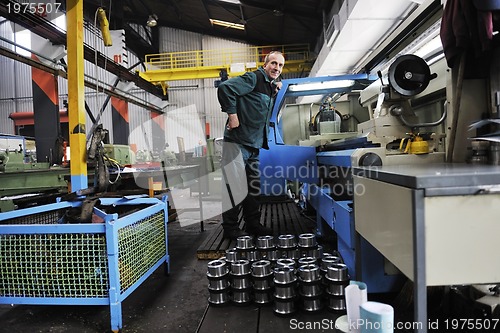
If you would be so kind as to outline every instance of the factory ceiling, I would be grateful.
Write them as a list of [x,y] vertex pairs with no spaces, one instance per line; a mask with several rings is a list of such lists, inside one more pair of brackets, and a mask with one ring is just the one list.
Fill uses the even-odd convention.
[[[85,20],[91,24],[96,20],[97,9],[101,7],[105,9],[111,30],[125,29],[127,47],[141,59],[145,59],[145,55],[172,51],[159,49],[159,27],[168,27],[252,44],[256,46],[302,44],[309,44],[312,56],[316,58],[310,76],[341,75],[348,73],[368,72],[380,61],[378,57],[385,57],[388,51],[377,54],[376,49],[385,39],[388,33],[394,30],[412,13],[414,22],[424,22],[442,6],[439,0],[428,0],[421,4],[422,0],[384,0],[384,7],[376,0],[357,0],[347,5],[344,0],[123,0],[119,1],[105,0],[83,0]],[[55,44],[65,44],[65,34],[43,22],[32,14],[14,15],[8,9],[4,3],[11,3],[16,0],[8,0],[0,3],[0,15],[31,30]],[[156,95],[160,94],[158,87],[149,87],[137,77],[129,78],[130,73],[123,74],[123,68],[111,71],[121,78],[130,81],[136,81]],[[225,21],[230,25],[240,25],[243,29],[216,25],[213,20]],[[156,24],[149,29],[142,29],[151,17],[156,19]],[[401,30],[400,35],[409,36],[412,31],[406,28]],[[66,3],[61,1],[63,12]],[[92,56],[89,48],[87,58]]]
[[[158,49],[158,27],[169,27],[252,44],[258,46],[271,45],[308,44],[313,51],[324,30],[324,21],[336,0],[161,0],[125,0],[121,1],[99,0],[84,0],[84,7],[87,18],[93,20],[95,11],[99,7],[105,8],[110,16],[110,29],[119,29],[123,28],[130,34],[134,34],[128,27],[129,23],[145,25],[150,16],[156,16],[157,24],[152,30],[152,47],[138,44],[137,40],[127,39],[127,43],[140,57],[144,53],[155,53]],[[244,26],[243,30],[213,24],[210,19],[223,21]]]
[[[332,7],[343,0],[123,0],[119,1],[107,0],[83,0],[85,21],[94,22],[96,18],[96,12],[99,7],[105,8],[111,30],[124,29],[126,33],[127,47],[141,59],[147,54],[166,52],[170,50],[159,50],[159,27],[167,27],[248,43],[257,46],[300,44],[309,44],[311,51],[318,52],[323,44],[323,35]],[[16,0],[8,0],[0,4],[0,15],[29,29],[56,44],[65,44],[65,34],[47,24],[42,20],[31,13],[13,14],[6,6]],[[146,26],[149,17],[154,17],[158,23],[151,28],[147,40],[138,33],[134,24]],[[242,30],[214,24],[213,19],[243,26]],[[65,12],[65,1],[56,1],[62,5],[60,9]],[[158,94],[154,87],[146,90]],[[115,74],[122,76],[117,69]]]

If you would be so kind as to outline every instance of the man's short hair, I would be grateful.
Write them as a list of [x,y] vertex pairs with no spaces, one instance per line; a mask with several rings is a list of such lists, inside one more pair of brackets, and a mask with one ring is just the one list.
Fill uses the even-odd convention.
[[264,60],[264,64],[266,64],[270,61],[269,60],[270,55],[276,54],[283,55],[282,52],[278,51],[279,50],[275,50],[270,52],[265,56]]

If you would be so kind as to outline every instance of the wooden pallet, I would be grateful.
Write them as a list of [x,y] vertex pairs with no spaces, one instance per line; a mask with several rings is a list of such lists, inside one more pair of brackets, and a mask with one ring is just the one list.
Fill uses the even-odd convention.
[[[272,228],[275,236],[283,234],[292,234],[296,235],[313,232],[315,227],[315,223],[301,215],[298,206],[294,201],[288,200],[284,201],[275,201],[261,202],[261,224],[268,227]],[[211,233],[207,238],[200,246],[197,251],[197,258],[200,259],[210,260],[217,259],[225,255],[226,250],[236,246],[236,241],[227,239],[223,237],[223,229],[220,223]],[[244,229],[244,220],[240,218],[239,228]]]

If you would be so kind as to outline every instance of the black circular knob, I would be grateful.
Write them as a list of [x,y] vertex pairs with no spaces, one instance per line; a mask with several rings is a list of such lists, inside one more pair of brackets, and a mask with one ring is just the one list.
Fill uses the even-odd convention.
[[419,94],[427,88],[429,81],[436,76],[430,74],[430,69],[424,59],[414,55],[409,54],[400,56],[390,65],[388,72],[388,77],[390,85],[400,94],[404,96],[413,96]]
[[359,166],[382,166],[382,160],[379,155],[370,152],[361,156],[359,160]]

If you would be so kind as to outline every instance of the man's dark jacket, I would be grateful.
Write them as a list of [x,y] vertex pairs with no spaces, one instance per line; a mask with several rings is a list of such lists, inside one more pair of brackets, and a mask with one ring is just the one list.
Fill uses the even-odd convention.
[[224,140],[237,143],[254,148],[262,148],[269,149],[267,141],[269,129],[269,120],[271,115],[274,102],[275,86],[266,74],[262,67],[257,70],[252,72],[248,72],[240,76],[232,78],[221,83],[218,88],[218,99],[221,106],[221,110],[229,114],[237,113],[240,126],[224,132]]

